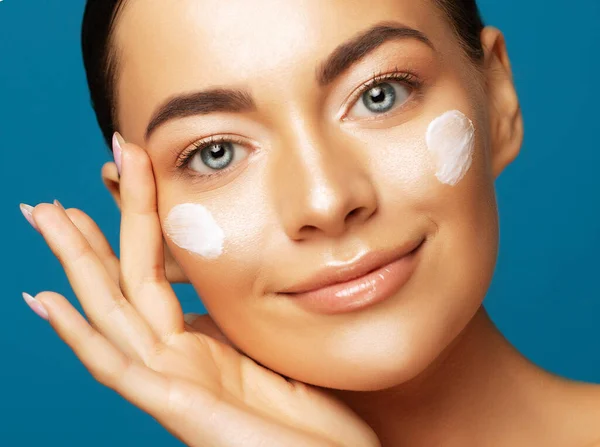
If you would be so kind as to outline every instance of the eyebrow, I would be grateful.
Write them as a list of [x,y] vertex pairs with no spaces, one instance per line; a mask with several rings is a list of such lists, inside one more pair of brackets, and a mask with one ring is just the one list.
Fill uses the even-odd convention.
[[350,67],[370,53],[385,43],[392,40],[411,39],[415,39],[425,44],[435,51],[433,44],[425,34],[417,30],[395,22],[382,22],[337,47],[327,59],[317,68],[316,77],[319,85],[323,87],[331,83]]
[[[435,47],[424,33],[396,22],[381,22],[338,46],[318,67],[315,74],[319,86],[324,87],[330,84],[352,66],[383,44],[393,40],[410,39],[415,39],[425,44],[435,51]],[[240,113],[256,110],[256,105],[250,93],[246,90],[240,89],[217,88],[178,95],[168,99],[157,108],[148,125],[144,136],[146,143],[153,132],[164,123],[171,120],[196,115],[205,115],[217,112]]]
[[254,102],[249,92],[242,90],[217,88],[213,89],[178,95],[169,99],[162,105],[157,110],[150,121],[145,133],[145,142],[149,139],[152,133],[161,125],[170,120],[195,115],[204,115],[217,112],[224,112],[239,113],[254,110],[255,106]]

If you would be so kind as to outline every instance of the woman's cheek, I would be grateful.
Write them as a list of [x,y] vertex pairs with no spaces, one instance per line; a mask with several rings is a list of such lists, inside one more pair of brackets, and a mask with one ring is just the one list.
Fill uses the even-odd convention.
[[[264,173],[258,170],[251,170],[228,186],[213,194],[190,194],[190,189],[184,185],[179,192],[171,189],[168,212],[162,220],[163,230],[176,259],[192,283],[200,289],[214,291],[225,289],[221,281],[227,281],[230,289],[235,288],[237,293],[247,295],[253,292],[261,267],[272,260],[262,258],[273,251],[273,240],[281,241],[278,220],[267,206],[270,202]],[[449,205],[447,200],[471,168],[474,153],[475,129],[472,121],[463,113],[456,109],[452,109],[393,129],[361,131],[354,132],[353,138],[359,145],[356,149],[367,156],[373,181],[379,183],[383,203],[413,204],[410,208],[430,211],[432,215]],[[173,203],[173,197],[182,197],[180,203]]]
[[459,110],[451,110],[437,117],[429,124],[425,137],[427,147],[435,173],[436,178],[442,183],[452,186],[456,185],[465,175],[471,167],[475,144],[475,128],[471,120]]
[[445,112],[410,122],[392,129],[356,131],[354,136],[362,147],[367,147],[367,155],[374,181],[381,183],[380,190],[387,200],[414,203],[420,207],[426,204],[429,199],[439,198],[444,192],[453,193],[455,186],[459,185],[465,176],[471,170],[475,146],[475,126],[468,116],[455,108]]
[[[164,237],[175,259],[202,298],[207,310],[232,299],[241,300],[250,296],[254,291],[254,285],[260,272],[271,221],[262,192],[263,188],[252,175],[241,178],[239,182],[232,182],[230,186],[209,194],[201,192],[190,194],[190,187],[182,188],[178,193],[172,190],[169,204],[165,204],[166,214],[162,216],[162,222]],[[174,202],[173,198],[182,198],[180,203]]]
[[163,230],[166,236],[172,240],[172,242],[180,248],[205,259],[217,259],[223,254],[223,250],[225,239],[225,234],[223,230],[206,207],[197,203],[183,203],[175,206],[170,210],[163,224]]

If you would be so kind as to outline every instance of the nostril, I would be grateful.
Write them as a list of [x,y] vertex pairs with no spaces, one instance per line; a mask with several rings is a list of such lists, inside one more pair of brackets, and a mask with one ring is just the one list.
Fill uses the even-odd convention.
[[312,225],[304,225],[300,230],[301,233],[313,233],[319,229],[316,226]]
[[349,212],[346,216],[345,221],[348,222],[354,220],[366,211],[366,207],[358,207]]
[[368,220],[375,211],[367,207],[356,207],[347,213],[342,221],[343,213],[332,213],[328,215],[316,215],[312,216],[313,224],[307,224],[302,226],[297,233],[297,237],[301,239],[317,234],[315,233],[323,232],[332,235],[337,235],[341,234],[351,226],[358,225]]

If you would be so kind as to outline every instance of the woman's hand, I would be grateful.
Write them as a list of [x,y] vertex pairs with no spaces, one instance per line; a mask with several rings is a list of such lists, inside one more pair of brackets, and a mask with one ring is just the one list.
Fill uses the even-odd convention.
[[115,391],[153,417],[175,436],[189,446],[286,446],[376,446],[381,445],[371,428],[339,400],[309,385],[284,378],[261,366],[235,349],[209,317],[203,317],[195,323],[195,329],[185,323],[180,304],[165,276],[162,233],[157,211],[155,184],[150,161],[143,149],[131,144],[124,144],[122,154],[121,203],[122,211],[120,264],[97,225],[83,212],[49,204],[37,205],[32,214],[34,223],[62,265],[89,321],[84,318],[63,296],[52,292],[42,292],[35,298],[46,310],[50,323],[64,342],[68,344],[96,380]]

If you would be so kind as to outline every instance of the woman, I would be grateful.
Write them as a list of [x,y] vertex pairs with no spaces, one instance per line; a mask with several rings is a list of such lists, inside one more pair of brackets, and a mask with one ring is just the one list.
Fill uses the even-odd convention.
[[[113,147],[115,162],[103,166],[103,179],[122,211],[120,264],[96,225],[82,211],[46,204],[23,208],[25,216],[40,231],[64,267],[90,323],[62,296],[48,291],[26,299],[54,328],[96,378],[151,415],[189,446],[379,446],[590,446],[599,441],[600,397],[596,386],[571,382],[545,372],[523,358],[495,328],[481,305],[494,271],[499,237],[494,181],[519,152],[523,136],[522,117],[502,33],[482,24],[474,0],[283,1],[278,0],[95,1],[88,1],[83,26],[84,59],[94,108],[106,140]],[[211,315],[187,324],[169,282],[190,281]]]

